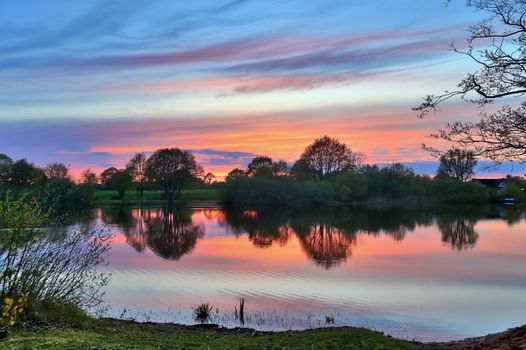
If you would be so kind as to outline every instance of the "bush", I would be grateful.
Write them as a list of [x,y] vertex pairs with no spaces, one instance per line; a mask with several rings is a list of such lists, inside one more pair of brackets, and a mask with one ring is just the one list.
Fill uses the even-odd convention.
[[329,183],[299,182],[291,178],[279,177],[268,178],[247,177],[243,178],[238,178],[227,183],[222,194],[222,199],[225,204],[229,205],[253,207],[266,207],[280,205],[317,205],[326,203],[334,199],[334,192],[332,187]]
[[89,227],[79,227],[69,231],[64,237],[53,237],[53,229],[44,229],[49,223],[48,215],[37,202],[28,200],[26,195],[13,201],[9,193],[5,200],[0,200],[0,227],[4,231],[0,241],[0,300],[27,298],[28,304],[34,306],[30,310],[36,309],[39,304],[51,301],[74,305],[78,307],[95,307],[102,301],[101,287],[105,285],[108,280],[106,275],[97,271],[97,266],[104,262],[109,249],[109,241],[111,237],[105,230]]
[[433,195],[439,202],[448,203],[477,202],[488,202],[490,198],[490,192],[487,187],[477,182],[466,183],[450,179],[441,179],[433,182]]

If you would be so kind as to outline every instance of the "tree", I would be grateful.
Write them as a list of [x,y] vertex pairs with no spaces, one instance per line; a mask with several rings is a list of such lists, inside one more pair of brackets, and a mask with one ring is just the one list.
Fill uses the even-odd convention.
[[105,169],[100,175],[100,179],[102,184],[104,185],[108,185],[112,177],[119,171],[118,169],[114,167],[112,167]]
[[285,176],[289,174],[289,167],[286,161],[284,160],[278,160],[277,162],[273,162],[272,165],[272,171],[274,176]]
[[110,187],[114,190],[118,191],[119,199],[121,199],[124,197],[125,191],[131,188],[133,184],[133,179],[131,175],[127,171],[123,170],[118,170],[111,178],[108,183]]
[[[270,169],[270,173],[272,173],[272,169],[273,163],[272,158],[267,156],[257,156],[248,164],[247,168],[248,168],[247,174],[252,176],[256,174],[258,170],[260,170],[264,168],[269,169]],[[264,169],[263,172],[265,172]]]
[[437,176],[453,178],[459,181],[463,181],[464,182],[470,179],[474,174],[474,167],[478,164],[474,154],[472,151],[458,148],[452,148],[440,156],[440,164],[438,169]]
[[315,180],[316,176],[315,171],[309,167],[309,166],[304,159],[298,159],[293,165],[290,170],[290,174],[297,180],[302,181],[311,181]]
[[204,176],[203,180],[206,185],[211,185],[213,181],[216,176],[213,173],[209,172]]
[[180,196],[182,188],[190,181],[201,175],[203,171],[202,167],[198,165],[192,153],[188,151],[183,151],[177,148],[164,148],[156,151],[151,155],[147,162],[147,166],[146,173],[149,178],[161,184],[165,199],[171,203],[174,199]]
[[312,144],[307,147],[301,156],[301,158],[306,165],[315,173],[317,180],[321,181],[325,180],[327,176],[346,170],[356,171],[362,163],[364,158],[362,154],[353,152],[345,143],[341,143],[336,139],[328,136],[324,136],[315,140]]
[[43,170],[26,161],[24,158],[15,162],[12,167],[10,177],[10,183],[17,185],[32,185],[37,184],[45,180],[46,176]]
[[382,169],[383,172],[397,176],[402,176],[400,177],[407,176],[415,176],[415,172],[414,171],[411,167],[407,167],[401,163],[394,163]]
[[8,156],[4,154],[0,153],[0,184],[4,183],[5,184],[9,182],[10,178],[10,174],[12,170],[12,167],[14,163],[12,159]]
[[229,172],[225,178],[226,183],[227,182],[232,181],[238,178],[244,177],[246,176],[246,172],[242,169],[236,168]]
[[81,182],[84,184],[92,185],[96,185],[98,181],[97,176],[94,172],[91,171],[91,169],[85,169],[81,174]]
[[[476,103],[483,106],[497,99],[505,97],[522,96],[526,93],[526,2],[522,0],[467,0],[467,5],[475,8],[484,13],[489,14],[487,18],[471,26],[468,40],[468,49],[463,51],[453,47],[453,51],[467,56],[477,64],[480,69],[469,74],[457,84],[458,89],[438,95],[427,95],[420,106],[414,108],[422,118],[431,111],[436,110],[441,103],[453,97],[458,96],[467,101]],[[483,156],[498,163],[507,160],[517,160],[526,163],[526,102],[518,106],[505,105],[495,113],[482,112],[477,122],[458,122],[450,124],[431,137],[447,140],[472,149],[477,156]],[[480,46],[483,48],[476,51],[473,46]]]
[[69,170],[67,166],[62,163],[52,163],[47,165],[44,169],[44,171],[48,179],[69,179],[69,175],[68,174]]
[[126,165],[126,169],[138,186],[138,190],[137,191],[139,198],[143,198],[144,187],[144,183],[146,179],[146,175],[147,157],[145,153],[137,153],[130,159]]

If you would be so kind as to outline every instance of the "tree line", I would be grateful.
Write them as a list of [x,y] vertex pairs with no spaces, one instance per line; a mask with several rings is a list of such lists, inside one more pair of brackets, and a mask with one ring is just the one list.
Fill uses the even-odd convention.
[[[245,169],[235,168],[225,177],[225,183],[216,185],[225,189],[224,200],[231,203],[258,202],[278,202],[327,203],[332,200],[343,202],[360,201],[371,197],[408,198],[440,197],[458,201],[474,200],[479,201],[487,200],[487,191],[475,186],[461,186],[472,179],[477,160],[473,152],[465,149],[453,148],[439,155],[440,163],[435,178],[416,175],[412,169],[398,162],[382,168],[364,163],[365,158],[362,153],[354,151],[344,143],[332,137],[326,135],[316,139],[304,149],[298,160],[290,165],[284,160],[275,161],[267,155],[260,155],[253,158]],[[37,192],[44,201],[56,201],[52,206],[67,210],[71,202],[88,204],[90,200],[90,191],[111,189],[117,191],[121,200],[126,191],[135,188],[137,192],[137,198],[142,199],[145,189],[160,189],[167,203],[180,198],[183,188],[196,184],[211,185],[215,177],[212,173],[206,173],[191,152],[175,148],[163,148],[155,151],[149,156],[142,152],[134,154],[122,170],[112,166],[97,175],[89,169],[82,172],[80,184],[74,184],[70,177],[68,167],[60,163],[51,163],[42,169],[23,159],[14,161],[6,155],[0,154],[0,185],[25,188],[33,186],[39,188]],[[274,191],[279,198],[269,199]],[[521,190],[512,191],[524,197]],[[523,184],[519,183],[514,187],[523,188]]]

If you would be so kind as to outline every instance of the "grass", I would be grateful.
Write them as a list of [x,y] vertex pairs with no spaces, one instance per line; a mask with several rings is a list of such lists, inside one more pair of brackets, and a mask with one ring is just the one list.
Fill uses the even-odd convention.
[[128,321],[123,321],[108,319],[93,320],[75,327],[59,328],[52,328],[48,327],[27,329],[17,328],[11,331],[8,339],[0,341],[0,349],[59,349],[95,349],[99,350],[136,349],[240,349],[412,349],[423,349],[425,345],[395,339],[374,331],[358,328],[331,328],[296,332],[264,333],[246,329],[225,330],[199,326],[190,327],[166,324],[141,324]]
[[[151,191],[144,191],[142,200],[139,199],[135,190],[126,191],[123,198],[119,200],[117,191],[109,190],[99,190],[94,194],[95,203],[100,205],[121,204],[149,203],[156,204],[164,203],[164,199],[161,191],[157,190]],[[183,201],[190,200],[220,200],[220,194],[218,189],[187,189],[182,191],[181,197],[178,199]]]

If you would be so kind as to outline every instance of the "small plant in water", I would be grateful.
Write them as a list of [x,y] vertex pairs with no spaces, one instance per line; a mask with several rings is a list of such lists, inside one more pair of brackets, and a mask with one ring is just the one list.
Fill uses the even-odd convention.
[[240,300],[240,305],[239,314],[240,324],[243,325],[244,325],[245,322],[244,317],[244,311],[245,301],[243,297]]
[[207,323],[211,320],[211,314],[213,310],[213,307],[208,303],[202,303],[193,309],[195,320],[196,321],[202,324]]
[[325,320],[326,325],[330,324],[334,325],[335,324],[335,320],[333,316],[329,316],[325,315]]

